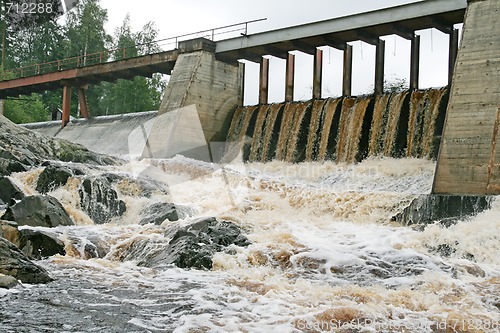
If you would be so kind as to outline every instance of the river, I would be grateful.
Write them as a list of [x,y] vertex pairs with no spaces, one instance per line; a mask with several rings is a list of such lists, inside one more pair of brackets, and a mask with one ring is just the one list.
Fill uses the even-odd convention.
[[[139,195],[132,183],[123,182],[117,185],[118,194],[127,206],[126,214],[109,224],[95,225],[79,208],[75,180],[50,193],[61,201],[77,226],[48,229],[66,243],[66,253],[36,262],[46,268],[55,281],[46,285],[23,285],[13,289],[0,290],[0,332],[323,332],[500,332],[500,202],[494,201],[491,209],[447,227],[438,224],[402,226],[391,221],[391,217],[418,195],[430,192],[435,166],[431,160],[414,158],[369,158],[358,164],[335,163],[330,161],[291,163],[282,161],[238,163],[220,166],[179,156],[163,160],[145,160],[138,162],[148,177],[169,186],[169,192],[155,192],[148,197]],[[214,256],[212,271],[180,269],[172,266],[144,267],[137,264],[153,249],[164,246],[169,240],[167,230],[175,224],[188,224],[191,219],[201,216],[216,216],[241,226],[252,243],[246,248],[234,246]],[[165,222],[161,225],[139,225],[141,207],[156,202],[171,202],[190,207],[196,214],[176,222]],[[34,185],[41,168],[11,177],[27,193],[36,193]],[[123,166],[101,167],[92,172],[135,175],[129,163]],[[103,252],[101,258],[85,259],[85,244],[93,244]],[[150,244],[138,251],[130,251],[140,240]]]

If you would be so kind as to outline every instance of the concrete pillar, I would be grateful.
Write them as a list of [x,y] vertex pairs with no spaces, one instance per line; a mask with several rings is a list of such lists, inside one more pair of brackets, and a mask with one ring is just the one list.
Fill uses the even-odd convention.
[[352,49],[352,45],[347,44],[344,53],[343,79],[343,96],[351,96],[352,94],[352,62],[353,58]]
[[286,64],[286,79],[285,90],[285,102],[290,102],[294,100],[294,87],[295,65],[295,55],[290,53],[289,52],[287,57]]
[[469,0],[464,23],[462,39],[456,62],[450,93],[444,130],[442,136],[432,192],[439,194],[467,194],[471,195],[500,194],[500,150],[497,146],[499,137],[500,115],[500,63],[497,59],[500,52],[499,34],[500,24],[498,17],[500,10],[500,1],[496,0],[473,1]]
[[70,119],[71,105],[71,101],[72,87],[70,86],[65,85],[63,88],[63,92],[62,111],[63,111],[62,116],[62,123],[61,127],[63,128],[69,123]]
[[453,29],[453,30],[449,36],[449,62],[448,81],[448,85],[451,86],[453,76],[454,68],[457,56],[458,51],[459,37],[459,30],[457,29]]
[[417,90],[419,85],[419,73],[420,51],[420,36],[415,34],[411,42],[411,50],[410,73],[410,90]]
[[181,108],[194,105],[199,115],[205,136],[207,141],[225,141],[234,111],[242,102],[242,68],[236,64],[231,64],[220,61],[215,58],[215,43],[207,39],[199,38],[194,40],[179,42],[179,55],[169,81],[159,110],[159,114],[175,111]]
[[85,89],[81,87],[79,87],[77,91],[78,93],[79,102],[80,110],[80,115],[87,119],[91,118],[90,117],[89,109],[88,108],[88,104],[86,96]]
[[322,77],[323,55],[323,50],[317,48],[315,52],[314,59],[313,80],[313,99],[321,99]]
[[376,52],[375,73],[374,94],[376,95],[383,94],[384,90],[384,74],[385,52],[385,41],[380,38],[376,47]]
[[269,59],[267,58],[261,58],[260,68],[259,85],[259,104],[267,104],[268,102],[269,80]]

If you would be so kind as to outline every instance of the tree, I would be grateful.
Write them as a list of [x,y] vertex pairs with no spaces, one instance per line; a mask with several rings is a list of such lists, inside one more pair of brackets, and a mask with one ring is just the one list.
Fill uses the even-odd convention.
[[15,123],[27,123],[45,121],[49,120],[49,111],[41,100],[41,96],[37,94],[32,94],[31,96],[12,99],[8,99],[4,101],[4,115],[8,118]]
[[[154,110],[158,109],[161,99],[161,95],[165,87],[165,84],[160,75],[155,74],[152,78],[136,77],[132,80],[119,80],[115,83],[103,83],[99,86],[102,87],[103,93],[99,109],[102,114],[111,114],[137,112]],[[114,47],[115,51],[113,55],[115,59],[129,58],[153,52],[158,52],[159,48],[153,42],[157,37],[157,31],[152,22],[145,25],[140,32],[133,33],[130,24],[130,16],[127,14],[121,27],[117,28],[114,35]]]
[[[107,10],[100,7],[99,0],[80,0],[68,15],[65,30],[65,44],[64,49],[65,57],[83,56],[83,64],[89,64],[92,60],[88,55],[103,52],[110,46],[112,41],[111,36],[106,33],[104,26],[108,19]],[[94,114],[99,113],[98,106],[103,94],[100,88],[94,86],[90,86],[86,94],[90,110]],[[76,116],[77,104],[77,98],[72,98],[72,113]],[[103,61],[107,61],[107,54],[103,53]]]

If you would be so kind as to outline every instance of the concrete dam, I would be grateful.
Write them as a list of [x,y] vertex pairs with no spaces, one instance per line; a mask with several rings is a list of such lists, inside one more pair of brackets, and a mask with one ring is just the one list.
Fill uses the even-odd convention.
[[[243,160],[263,162],[276,159],[289,162],[318,161],[328,160],[351,163],[358,162],[369,156],[436,158],[444,123],[448,93],[446,88],[408,92],[387,93],[379,96],[344,97],[305,101],[240,107],[235,110],[227,136],[227,142],[246,142],[243,146]],[[149,112],[99,117],[88,120],[74,120],[62,130],[58,122],[50,122],[24,125],[35,131],[81,144],[94,151],[127,158],[139,158],[142,154],[131,154],[131,138],[132,132],[151,127],[149,124],[158,120],[156,111]],[[171,157],[168,155],[155,155],[155,157]],[[204,144],[202,138],[197,145]]]
[[[195,127],[204,133],[185,145],[189,150],[200,145],[227,141],[245,141],[244,158],[250,161],[266,161],[275,159],[293,162],[313,160],[333,160],[337,162],[356,162],[368,156],[408,156],[438,158],[433,193],[448,194],[500,194],[499,151],[496,147],[499,126],[500,94],[498,82],[500,70],[498,13],[500,4],[498,0],[468,1],[431,0],[292,27],[217,41],[198,38],[179,42],[177,50],[163,52],[158,62],[168,63],[171,76],[158,115],[165,115],[190,106],[195,108],[199,120]],[[419,91],[419,67],[420,39],[416,31],[431,28],[437,29],[449,35],[449,78],[448,93],[444,89]],[[101,80],[96,70],[105,71],[108,78],[141,60],[141,66],[126,71],[140,75],[143,66],[150,71],[156,68],[148,55],[126,63],[110,63],[58,73],[72,75],[73,81],[61,81],[52,73],[0,82],[0,97],[24,93],[35,86],[39,89],[52,89],[58,84],[66,82],[77,85],[92,80]],[[381,37],[392,33],[411,42],[410,91],[396,94],[383,94],[385,44]],[[360,40],[376,47],[374,97],[352,97],[352,41]],[[321,98],[322,66],[322,49],[325,45],[343,51],[342,98],[325,100]],[[305,102],[294,102],[294,54],[289,52],[298,51],[314,56],[312,100]],[[286,59],[285,102],[280,104],[268,104],[269,56]],[[244,94],[244,66],[241,59],[260,63],[259,106],[241,107]],[[122,118],[113,137],[113,127],[108,127],[109,140],[92,144],[100,149],[112,142],[123,143],[118,138],[126,134],[132,118]],[[174,134],[163,131],[167,143],[194,133],[188,121],[184,122],[187,135],[181,135],[181,128]],[[155,142],[161,145],[162,129],[156,125]],[[458,30],[453,25],[464,22],[459,49]],[[96,119],[88,123],[96,125],[106,121]],[[153,154],[162,147],[150,147]],[[91,141],[96,138],[90,133],[90,138],[80,138]],[[70,130],[79,138],[78,130]],[[69,117],[69,109],[62,113]]]

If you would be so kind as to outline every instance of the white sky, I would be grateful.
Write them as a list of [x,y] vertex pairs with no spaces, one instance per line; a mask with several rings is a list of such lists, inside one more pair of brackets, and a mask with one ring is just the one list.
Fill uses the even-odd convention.
[[[130,14],[133,30],[137,31],[150,20],[156,23],[160,39],[267,17],[266,21],[254,23],[249,26],[249,34],[362,12],[414,2],[416,0],[309,0],[305,1],[289,0],[254,0],[250,1],[228,0],[101,0],[101,6],[108,10],[109,21],[106,27],[111,34],[121,24],[126,14]],[[436,30],[417,31],[421,38],[420,75],[420,88],[447,85],[448,53],[448,36]],[[369,44],[353,42],[353,95],[371,93],[373,87],[375,48]],[[386,79],[397,78],[409,78],[410,42],[399,37],[388,36],[382,38],[386,40],[386,52],[385,75]],[[323,97],[341,95],[342,65],[342,52],[326,47],[324,51],[323,84]],[[295,99],[311,99],[312,81],[312,56],[297,52],[296,62]],[[277,58],[271,58],[270,102],[280,102],[284,100],[284,85],[285,61]],[[258,95],[258,64],[247,63],[245,104],[257,104]]]

